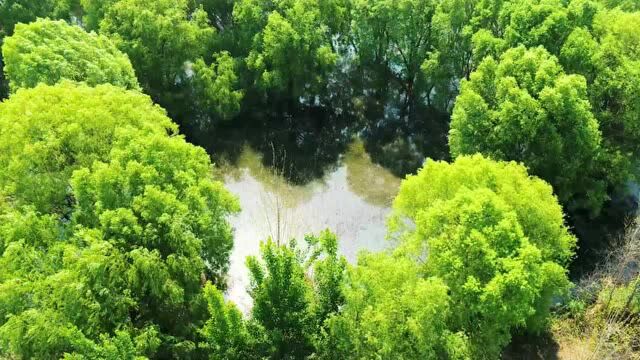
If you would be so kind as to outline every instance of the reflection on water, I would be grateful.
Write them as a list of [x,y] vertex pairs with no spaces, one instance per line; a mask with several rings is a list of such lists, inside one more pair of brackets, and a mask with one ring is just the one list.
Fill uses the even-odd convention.
[[246,312],[251,306],[251,300],[246,291],[248,284],[248,273],[245,266],[245,257],[259,254],[259,242],[270,236],[277,240],[285,241],[295,237],[301,240],[304,234],[329,228],[338,235],[341,253],[352,263],[360,250],[378,251],[388,246],[385,237],[385,219],[390,210],[390,206],[401,182],[387,170],[371,162],[360,141],[354,141],[333,171],[321,178],[303,185],[292,185],[271,168],[265,168],[262,164],[261,155],[246,146],[234,165],[221,165],[217,170],[224,180],[228,189],[239,197],[242,209],[241,213],[230,220],[235,228],[235,245],[231,258],[228,297],[233,300]]

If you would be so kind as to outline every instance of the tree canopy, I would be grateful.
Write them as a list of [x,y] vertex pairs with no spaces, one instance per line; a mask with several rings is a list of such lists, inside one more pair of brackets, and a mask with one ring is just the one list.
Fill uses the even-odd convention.
[[529,49],[522,46],[507,51],[499,59],[485,58],[468,81],[463,81],[462,88],[453,111],[449,141],[451,153],[454,157],[479,152],[498,159],[521,161],[535,174],[550,182],[562,202],[574,207],[585,207],[597,212],[606,198],[606,182],[593,176],[598,163],[602,140],[598,122],[592,113],[588,97],[586,80],[581,76],[565,74],[558,60],[541,47]]
[[165,94],[186,78],[185,63],[195,60],[205,54],[216,30],[208,26],[207,13],[198,9],[192,14],[188,12],[187,0],[160,0],[151,2],[140,0],[120,0],[107,7],[100,25],[100,32],[112,37],[120,49],[129,56],[143,88],[156,99],[169,94]]
[[0,163],[4,170],[0,174],[0,182],[3,193],[12,198],[15,204],[33,206],[37,211],[66,213],[71,203],[68,193],[69,180],[74,170],[92,165],[94,161],[106,161],[119,135],[129,127],[143,134],[156,134],[175,133],[178,129],[166,116],[164,110],[154,105],[148,97],[137,92],[129,91],[110,85],[101,85],[94,88],[69,82],[64,82],[55,86],[40,85],[32,89],[20,89],[8,100],[0,104]]
[[194,329],[206,319],[206,302],[201,284],[208,279],[221,286],[232,244],[232,231],[225,218],[238,210],[237,200],[212,178],[208,154],[175,134],[175,125],[146,96],[109,85],[92,88],[86,85],[64,82],[56,86],[40,85],[32,89],[21,89],[0,105],[1,125],[3,141],[1,161],[3,165],[2,194],[8,201],[1,213],[0,242],[0,314],[0,347],[3,353],[24,358],[122,358],[167,356],[179,358],[194,352],[199,335]]
[[15,90],[22,87],[33,87],[40,83],[53,85],[63,79],[86,82],[89,86],[108,83],[128,89],[138,89],[139,86],[131,64],[127,56],[120,52],[108,38],[94,33],[86,33],[81,27],[69,25],[61,20],[56,21],[40,19],[28,24],[18,24],[13,36],[5,38],[2,50],[5,63],[5,72],[10,82],[11,89]]
[[563,214],[550,186],[542,180],[529,177],[525,168],[515,163],[495,162],[479,155],[459,157],[453,164],[428,160],[418,174],[407,178],[402,184],[394,205],[394,214],[390,222],[390,232],[401,241],[393,256],[410,259],[418,268],[418,278],[438,278],[448,289],[450,314],[445,321],[451,334],[463,332],[468,338],[472,358],[495,358],[509,341],[511,332],[517,328],[537,331],[544,327],[553,296],[561,294],[569,287],[565,266],[572,258],[576,240],[564,225]]
[[252,79],[259,89],[263,89],[276,96],[288,101],[322,94],[327,82],[328,74],[337,63],[337,54],[333,51],[330,29],[325,22],[320,4],[316,1],[278,1],[274,2],[246,0],[236,2],[233,14],[238,34],[247,55],[246,60],[247,67],[252,73]]
[[[601,306],[605,297],[635,325],[638,280],[601,286],[589,304],[576,303],[569,279],[600,258],[599,244],[607,245],[637,208],[640,171],[640,1],[629,0],[0,0],[0,339],[0,359],[498,359],[515,334],[528,336],[549,331],[553,315]],[[343,220],[337,230],[347,236],[343,245],[329,229],[299,241],[267,238],[246,260],[251,308],[241,310],[229,299],[243,289],[226,290],[240,274],[229,274],[234,232],[233,221],[240,204],[218,179],[253,177],[269,192],[282,185],[298,194],[295,206],[323,203],[324,182],[344,181],[349,201],[364,201],[381,218],[396,193],[387,226],[388,247],[376,253],[362,252],[349,264],[339,249],[378,244],[377,227],[357,227]],[[212,158],[228,160],[229,165],[212,172]],[[317,177],[319,186],[294,187]],[[279,169],[261,173],[263,164]],[[283,203],[277,198],[277,222]],[[317,218],[342,216],[338,211]],[[236,226],[255,226],[253,219]],[[241,165],[250,157],[248,173]]]

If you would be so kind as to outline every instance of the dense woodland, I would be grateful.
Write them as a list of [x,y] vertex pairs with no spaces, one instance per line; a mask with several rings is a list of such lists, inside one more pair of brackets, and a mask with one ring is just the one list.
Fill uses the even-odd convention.
[[[517,345],[551,337],[556,346],[569,344],[575,358],[635,359],[640,357],[640,230],[628,221],[635,212],[640,154],[640,2],[633,0],[0,0],[0,217],[0,359],[496,359],[518,351]],[[234,236],[228,218],[242,209],[211,168],[221,155],[232,160],[245,143],[264,153],[267,166],[286,167],[289,181],[302,184],[334,165],[353,138],[361,138],[373,159],[404,179],[387,223],[392,249],[378,253],[363,252],[352,265],[338,251],[339,240],[330,230],[287,242],[264,239],[259,256],[247,258],[253,309],[246,315],[224,296]],[[287,153],[286,164],[279,162],[277,153]]]

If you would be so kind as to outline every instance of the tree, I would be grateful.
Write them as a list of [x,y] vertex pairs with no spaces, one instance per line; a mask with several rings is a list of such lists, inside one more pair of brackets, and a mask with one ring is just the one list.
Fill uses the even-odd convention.
[[333,50],[328,26],[324,23],[318,2],[305,0],[292,2],[280,1],[271,3],[251,0],[244,0],[237,3],[234,9],[234,19],[238,25],[239,39],[248,45],[247,68],[254,73],[254,84],[285,102],[298,102],[300,97],[310,98],[322,94],[327,82],[328,74],[333,70],[337,60],[337,55]]
[[269,239],[261,244],[259,257],[247,257],[247,264],[251,279],[250,294],[254,302],[249,318],[244,320],[234,304],[225,302],[220,291],[208,285],[205,290],[208,303],[209,318],[201,331],[204,338],[201,346],[210,351],[210,359],[243,359],[247,358],[300,359],[317,354],[321,335],[325,328],[327,319],[339,312],[344,300],[342,287],[346,273],[346,260],[337,254],[337,237],[327,230],[317,236],[305,235],[306,249],[300,249],[294,239],[287,244],[278,244]]
[[90,86],[107,83],[129,89],[139,89],[135,74],[128,58],[117,49],[110,40],[103,36],[87,33],[79,27],[70,25],[61,20],[57,21],[41,19],[29,24],[18,24],[13,36],[5,38],[2,50],[5,63],[5,72],[10,83],[12,90],[23,87],[33,87],[40,83],[52,85],[63,79],[86,82]]
[[150,2],[142,0],[120,0],[106,8],[104,18],[100,23],[100,32],[111,36],[119,48],[129,56],[143,88],[155,99],[167,100],[177,85],[186,79],[185,63],[194,61],[206,53],[216,31],[209,26],[206,12],[199,8],[190,15],[186,0],[161,0]]
[[600,7],[596,2],[589,0],[574,0],[570,1],[552,0],[540,0],[528,1],[524,0],[504,1],[489,0],[483,7],[476,5],[477,17],[471,19],[469,26],[476,27],[481,24],[481,28],[474,33],[472,41],[474,48],[476,65],[487,55],[498,55],[512,47],[523,45],[530,48],[541,46],[557,57],[565,41],[573,29],[590,26],[593,17]]
[[32,89],[21,89],[0,106],[3,131],[11,131],[12,139],[3,143],[2,163],[10,170],[4,174],[2,191],[8,200],[1,213],[0,240],[0,314],[0,345],[10,356],[60,358],[66,353],[75,358],[131,358],[138,356],[186,357],[196,354],[197,328],[204,324],[206,309],[202,285],[208,279],[221,286],[232,244],[232,231],[225,218],[238,210],[237,200],[212,178],[210,160],[204,150],[189,144],[175,133],[175,125],[146,96],[109,85],[91,87],[65,82],[55,86],[40,85]]
[[80,0],[80,4],[82,8],[83,14],[83,18],[82,18],[84,26],[88,31],[98,31],[100,27],[100,23],[105,16],[106,10],[119,0]]
[[640,12],[629,13],[618,10],[599,11],[593,18],[592,28],[577,28],[570,35],[561,50],[560,59],[567,70],[583,75],[587,80],[589,98],[603,135],[603,144],[606,162],[602,167],[609,176],[613,187],[623,187],[629,179],[638,177],[637,156],[640,152],[639,142],[640,138],[640,128],[637,120],[640,115],[640,106],[637,100],[640,81],[639,61],[640,53],[637,49],[640,18]]
[[520,161],[525,164],[532,173],[550,182],[562,202],[572,208],[586,208],[597,214],[607,195],[606,190],[607,181],[596,174],[601,144],[601,136],[597,120],[593,116],[588,99],[585,79],[581,76],[565,74],[557,60],[542,47],[527,50],[523,46],[506,51],[498,61],[487,57],[472,75],[470,80],[463,82],[460,95],[453,110],[449,140],[451,152],[454,157],[479,152],[496,159]]
[[346,276],[347,262],[345,258],[338,254],[338,241],[336,235],[326,229],[317,236],[306,236],[305,241],[313,252],[309,259],[306,262],[308,267],[311,267],[313,271],[313,286],[315,297],[313,311],[316,322],[316,326],[320,329],[325,327],[325,321],[333,315],[338,313],[344,302],[343,284]]
[[398,82],[403,99],[404,112],[410,112],[416,101],[425,97],[429,103],[432,90],[435,86],[434,79],[425,77],[421,67],[425,62],[438,60],[436,45],[437,39],[436,27],[432,24],[437,4],[437,1],[411,0],[394,1],[356,0],[353,5],[352,35],[358,62],[364,67],[373,71],[376,75],[382,77],[381,86],[387,86],[388,81]]
[[[563,293],[569,286],[566,269],[575,249],[575,239],[564,225],[562,211],[548,184],[541,180],[529,177],[525,168],[515,163],[495,162],[479,155],[459,157],[453,164],[428,160],[417,175],[409,176],[403,183],[394,204],[394,214],[390,222],[390,232],[401,240],[395,255],[413,260],[424,278],[435,277],[448,287],[450,314],[447,319],[448,329],[453,333],[462,332],[468,336],[473,358],[495,358],[509,341],[511,331],[518,328],[539,331],[545,324],[552,298]],[[407,226],[407,220],[415,226]]]
[[461,333],[453,334],[448,329],[447,320],[451,313],[451,306],[447,286],[438,278],[422,278],[419,266],[408,258],[390,256],[386,254],[365,254],[359,257],[357,267],[350,269],[345,286],[345,303],[341,311],[327,321],[328,333],[321,348],[320,358],[334,359],[396,358],[401,359],[469,359],[466,347],[466,337]]
[[68,184],[73,171],[81,167],[88,167],[95,161],[106,161],[119,133],[128,128],[138,129],[142,134],[174,134],[178,129],[166,116],[164,110],[154,105],[148,97],[137,92],[129,91],[110,85],[101,85],[94,88],[69,82],[64,82],[55,86],[40,85],[32,89],[21,89],[0,105],[0,166],[5,170],[0,173],[0,188],[17,206],[28,205],[43,213],[55,212],[67,215],[73,200],[69,193]]
[[251,313],[252,318],[263,327],[266,334],[269,358],[293,359],[304,358],[313,352],[312,333],[312,288],[306,280],[304,270],[295,252],[295,243],[285,246],[280,246],[270,239],[261,244],[261,256],[263,263],[254,257],[247,257],[247,266],[250,272],[251,280],[250,294],[254,301]]
[[504,8],[500,20],[504,29],[504,38],[509,46],[514,46],[523,45],[527,47],[544,46],[546,50],[553,54],[558,54],[561,46],[571,30],[571,26],[567,9],[561,0],[538,0],[534,1],[516,1],[508,3]]
[[[7,36],[12,36],[15,25],[19,23],[28,23],[34,21],[39,17],[68,18],[74,6],[74,0],[5,0],[0,3],[0,47],[2,47],[3,39]],[[0,54],[0,99],[3,99],[8,93],[9,88],[8,81],[5,77],[3,72],[4,64],[2,54]]]
[[0,3],[0,39],[6,36],[12,35],[16,24],[21,23],[28,23],[33,21],[40,17],[63,18],[68,18],[73,8],[74,3],[73,0],[7,0]]
[[255,334],[250,333],[248,326],[242,316],[242,314],[232,302],[225,302],[223,295],[214,285],[207,284],[204,291],[208,306],[209,318],[201,331],[205,341],[201,344],[209,353],[209,359],[214,360],[241,360],[255,357],[257,350],[254,342],[261,339]]
[[[504,0],[444,0],[439,2],[433,22],[438,34],[438,45],[439,58],[436,69],[430,69],[428,62],[423,65],[423,70],[430,74],[436,71],[443,72],[446,87],[437,89],[449,97],[457,94],[459,79],[469,79],[470,74],[477,66],[481,60],[495,48],[501,48],[501,29],[498,23],[499,15],[503,6]],[[447,87],[456,87],[456,91],[452,95]],[[447,102],[454,98],[446,98]]]

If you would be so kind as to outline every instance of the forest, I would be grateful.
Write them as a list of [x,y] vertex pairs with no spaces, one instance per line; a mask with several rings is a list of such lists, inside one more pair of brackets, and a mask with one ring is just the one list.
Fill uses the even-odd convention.
[[[239,359],[640,359],[640,222],[636,222],[640,183],[640,2],[636,0],[0,0],[0,347],[0,360],[27,359]],[[259,250],[242,259],[251,306],[245,310],[230,295],[233,253],[239,246],[237,216],[248,210],[225,181],[229,167],[247,159],[246,148],[255,153],[258,164],[296,189],[323,179],[350,160],[347,180],[381,192],[365,200],[389,205],[389,214],[361,228],[384,227],[384,248],[375,251],[361,246],[353,260],[342,251],[344,229],[303,229],[303,236],[281,237],[281,212],[277,208],[277,233],[258,234]],[[339,197],[324,201],[349,208]],[[244,227],[259,222],[251,212]]]

